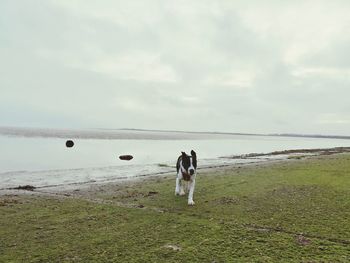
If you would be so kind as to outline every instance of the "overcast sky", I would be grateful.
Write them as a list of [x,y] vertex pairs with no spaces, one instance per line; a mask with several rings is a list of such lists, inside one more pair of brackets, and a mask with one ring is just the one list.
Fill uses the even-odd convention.
[[180,1],[124,1],[50,0],[34,1],[0,0],[0,126],[64,128],[132,128],[263,133],[308,133],[350,135],[350,1],[221,1],[188,0]]

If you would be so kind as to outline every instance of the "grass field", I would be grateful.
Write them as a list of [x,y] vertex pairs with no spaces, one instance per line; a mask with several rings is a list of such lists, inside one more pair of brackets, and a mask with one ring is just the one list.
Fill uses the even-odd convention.
[[308,159],[297,159],[269,165],[251,166],[207,172],[198,174],[194,199],[197,204],[193,207],[187,206],[186,197],[174,196],[175,176],[122,185],[101,187],[100,191],[86,193],[80,191],[69,197],[53,197],[22,195],[0,197],[0,262],[350,262],[350,154],[344,154]]

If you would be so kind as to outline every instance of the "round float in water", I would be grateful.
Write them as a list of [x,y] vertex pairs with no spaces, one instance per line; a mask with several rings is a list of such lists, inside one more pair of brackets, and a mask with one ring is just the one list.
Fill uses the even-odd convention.
[[66,143],[66,147],[70,148],[74,146],[74,142],[71,140],[67,140]]
[[133,157],[132,155],[120,155],[119,158],[120,160],[124,160],[128,161],[134,158]]

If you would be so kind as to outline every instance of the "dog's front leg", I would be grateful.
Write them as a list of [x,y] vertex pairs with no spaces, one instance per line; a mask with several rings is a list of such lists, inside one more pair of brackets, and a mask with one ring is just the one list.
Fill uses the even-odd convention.
[[177,176],[176,181],[175,195],[179,195],[180,193],[180,181],[179,176]]
[[195,185],[195,178],[192,178],[194,179],[190,181],[190,188],[188,198],[188,205],[193,205],[195,204],[193,200],[193,196]]
[[184,186],[185,182],[182,180],[180,180],[180,196],[181,196],[185,195]]

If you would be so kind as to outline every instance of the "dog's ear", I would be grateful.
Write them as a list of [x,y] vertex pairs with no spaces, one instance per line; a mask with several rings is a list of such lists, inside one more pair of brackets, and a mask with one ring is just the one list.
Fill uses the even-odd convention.
[[197,168],[197,159],[196,152],[192,150],[191,149],[191,154],[193,162],[193,166],[194,166],[196,170]]
[[187,157],[187,154],[184,152],[180,152],[182,153],[182,157]]

